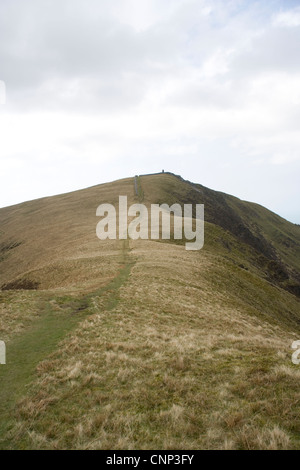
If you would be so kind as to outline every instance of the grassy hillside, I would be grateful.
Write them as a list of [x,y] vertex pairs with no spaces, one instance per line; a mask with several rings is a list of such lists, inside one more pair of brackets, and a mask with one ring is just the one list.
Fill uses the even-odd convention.
[[116,242],[108,241],[101,245],[101,241],[96,237],[96,209],[102,202],[118,203],[119,194],[128,195],[128,201],[134,202],[133,178],[128,178],[114,183],[110,183],[53,197],[43,198],[6,208],[0,209],[0,245],[1,259],[0,285],[4,288],[16,288],[20,287],[45,289],[56,287],[62,288],[74,286],[77,290],[80,284],[84,289],[97,287],[101,283],[105,282],[115,275],[115,268],[111,254],[115,249]]
[[[206,188],[198,184],[193,184],[173,174],[159,174],[157,175],[149,175],[141,178],[146,200],[153,202],[153,197],[157,203],[168,202],[171,206],[174,202],[187,203],[203,203],[205,207],[205,221],[222,228],[226,234],[230,233],[239,245],[242,253],[248,247],[252,248],[251,264],[255,266],[272,282],[300,297],[300,227],[287,221],[263,207],[253,203],[242,201],[232,196]],[[230,251],[230,245],[226,248]],[[210,240],[206,237],[209,245]]]
[[[157,174],[131,178],[67,194],[25,203],[0,210],[1,249],[0,338],[7,343],[7,366],[0,366],[0,448],[51,449],[140,449],[144,448],[179,449],[211,448],[222,449],[261,449],[300,448],[300,367],[291,363],[291,343],[300,338],[300,300],[296,294],[299,271],[299,228],[263,208],[185,181],[171,174]],[[205,203],[205,245],[201,251],[188,252],[181,243],[148,241],[99,241],[96,236],[96,207],[105,201],[116,204],[119,195],[128,195],[129,204],[140,201],[146,203]]]

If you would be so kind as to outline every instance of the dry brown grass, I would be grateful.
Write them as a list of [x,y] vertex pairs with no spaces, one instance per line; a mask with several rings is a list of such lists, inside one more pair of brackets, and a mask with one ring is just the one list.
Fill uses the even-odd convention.
[[215,448],[220,449],[277,449],[298,447],[297,429],[299,425],[299,371],[291,363],[289,354],[292,332],[271,323],[267,323],[255,315],[255,306],[252,314],[234,306],[236,299],[227,291],[228,300],[224,303],[223,294],[212,290],[209,273],[213,266],[210,253],[201,252],[197,257],[180,247],[152,242],[131,242],[131,254],[137,261],[126,284],[119,289],[120,301],[112,310],[101,310],[105,299],[100,297],[93,299],[93,313],[64,342],[59,350],[38,368],[39,377],[30,394],[19,403],[17,418],[12,439],[29,448],[124,449],[154,448],[173,449]]
[[39,317],[41,308],[41,299],[34,291],[25,291],[21,290],[16,292],[4,291],[0,293],[0,338],[4,341],[8,341],[16,335],[22,333],[33,321]]
[[126,179],[70,193],[23,203],[15,206],[0,209],[0,217],[1,231],[0,242],[5,244],[14,241],[21,244],[6,253],[4,258],[1,262],[0,285],[22,278],[40,283],[40,289],[63,287],[67,288],[81,285],[85,288],[95,289],[96,282],[103,283],[103,278],[115,275],[114,267],[110,268],[115,252],[119,247],[116,241],[102,242],[96,237],[96,225],[99,219],[95,216],[98,205],[105,203],[117,204],[119,195],[128,195],[128,202],[134,203],[133,177]]
[[[22,397],[9,415],[9,424],[2,438],[7,448],[52,449],[196,449],[274,449],[299,448],[300,410],[300,369],[291,363],[291,342],[299,337],[299,299],[264,280],[261,269],[250,262],[253,252],[242,246],[228,233],[211,224],[206,224],[206,247],[199,252],[186,252],[183,246],[147,241],[131,241],[126,254],[124,244],[117,241],[100,242],[95,235],[97,205],[104,202],[117,203],[119,195],[128,195],[128,204],[135,202],[133,178],[77,192],[36,201],[1,210],[2,238],[23,242],[8,252],[2,263],[0,284],[23,277],[39,284],[39,291],[2,291],[0,301],[0,337],[13,345],[15,336],[22,337],[48,308],[48,324],[63,313],[67,320],[79,311],[80,301],[84,301],[85,318],[38,363],[30,384],[23,387]],[[150,196],[157,186],[154,177],[142,178],[145,204],[153,202]],[[171,182],[176,193],[176,181],[166,174],[167,181]],[[163,192],[154,192],[158,200]],[[123,267],[127,274],[120,276]]]

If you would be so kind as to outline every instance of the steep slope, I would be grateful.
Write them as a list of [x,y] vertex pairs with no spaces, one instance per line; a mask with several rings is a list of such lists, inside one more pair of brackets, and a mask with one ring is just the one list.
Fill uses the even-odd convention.
[[[259,206],[187,182],[172,174],[143,175],[136,180],[131,178],[68,194],[26,203],[0,210],[2,246],[0,309],[0,339],[7,341],[7,366],[0,366],[0,448],[94,448],[99,449],[184,448],[299,448],[300,367],[291,363],[291,343],[300,338],[300,302],[298,297],[287,290],[287,283],[297,282],[299,243],[298,228]],[[119,195],[126,195],[130,203],[142,201],[148,206],[152,203],[205,203],[205,244],[202,250],[188,253],[180,242],[98,240],[95,231],[97,220],[96,207],[103,202],[117,203]],[[282,266],[288,276],[287,280],[272,274],[269,262]],[[294,253],[291,257],[284,244],[289,242]]]
[[[248,247],[252,248],[251,263],[259,269],[272,282],[288,290],[296,295],[300,296],[300,227],[287,221],[263,207],[253,203],[242,201],[232,196],[209,189],[203,186],[186,181],[180,177],[172,174],[160,174],[140,177],[147,198],[147,194],[154,196],[157,203],[167,202],[171,205],[176,202],[185,203],[203,203],[205,207],[205,221],[220,227],[228,233],[230,233],[240,245],[242,251]],[[226,247],[230,252],[230,244]],[[208,244],[210,240],[206,237]]]
[[[105,242],[105,250],[96,235],[96,209],[100,203],[107,202],[117,205],[119,194],[128,195],[128,201],[134,203],[133,177],[123,180],[57,196],[40,199],[0,209],[0,221],[1,233],[0,238],[1,262],[0,283],[2,289],[35,288],[42,289],[52,287],[77,286],[82,285],[85,289],[89,283],[92,288],[102,282],[105,276],[100,266],[107,272],[110,261],[110,255],[116,243],[112,241]],[[111,274],[106,274],[112,276],[116,272],[112,270]]]

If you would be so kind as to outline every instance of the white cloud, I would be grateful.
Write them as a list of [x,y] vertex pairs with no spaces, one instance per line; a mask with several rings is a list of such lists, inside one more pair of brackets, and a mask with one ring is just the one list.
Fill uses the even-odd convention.
[[[299,29],[300,7],[287,9],[287,3],[279,0],[267,6],[263,2],[207,0],[118,0],[111,2],[104,0],[72,0],[47,2],[42,5],[40,1],[3,0],[0,5],[0,59],[7,90],[7,102],[0,110],[0,165],[5,178],[2,187],[2,205],[30,198],[77,188],[133,174],[160,170],[162,166],[186,177],[249,199],[270,203],[265,194],[273,193],[273,182],[281,178],[281,186],[293,188],[300,194],[297,173],[299,160],[300,90]],[[294,205],[295,218],[300,216],[298,205]],[[253,187],[253,175],[262,181]],[[279,202],[274,194],[274,210]],[[275,172],[271,181],[269,172]]]
[[286,11],[282,11],[278,13],[275,14],[272,19],[272,22],[275,27],[287,27],[287,28],[300,26],[300,7],[294,7],[296,8]]

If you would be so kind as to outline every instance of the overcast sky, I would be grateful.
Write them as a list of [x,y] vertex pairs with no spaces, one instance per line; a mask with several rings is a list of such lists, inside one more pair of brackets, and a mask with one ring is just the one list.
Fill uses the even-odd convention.
[[0,0],[0,78],[6,85],[6,104],[0,104],[0,168],[1,172],[0,207],[44,196],[57,194],[137,174],[156,172],[164,169],[181,175],[187,179],[263,205],[295,223],[300,223],[300,1],[278,0],[254,1],[228,0]]

